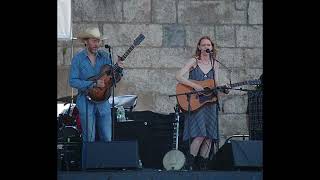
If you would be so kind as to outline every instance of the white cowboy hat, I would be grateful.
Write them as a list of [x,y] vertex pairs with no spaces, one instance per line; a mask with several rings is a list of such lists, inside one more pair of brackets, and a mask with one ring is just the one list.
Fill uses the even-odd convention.
[[79,40],[84,41],[86,39],[91,38],[95,38],[100,40],[102,39],[106,39],[102,37],[98,28],[96,27],[90,27],[88,28],[83,32],[80,32],[78,35],[78,39],[81,39]]

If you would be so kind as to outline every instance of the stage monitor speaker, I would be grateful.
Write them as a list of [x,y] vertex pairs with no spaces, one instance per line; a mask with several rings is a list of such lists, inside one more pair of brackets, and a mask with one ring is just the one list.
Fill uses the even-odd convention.
[[83,159],[83,169],[128,169],[139,168],[138,144],[137,141],[112,141],[110,142],[89,142],[83,144],[83,149],[85,156]]
[[232,140],[229,142],[224,144],[218,151],[214,156],[212,161],[210,162],[209,167],[210,169],[219,170],[262,170],[263,165],[262,164],[262,141],[258,140],[240,141]]

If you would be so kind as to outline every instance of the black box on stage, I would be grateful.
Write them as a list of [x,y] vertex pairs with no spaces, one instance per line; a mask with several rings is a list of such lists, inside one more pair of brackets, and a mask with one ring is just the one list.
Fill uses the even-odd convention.
[[83,169],[94,169],[123,168],[139,168],[138,144],[137,141],[113,141],[109,142],[89,142],[83,144],[83,149],[85,156],[83,159],[83,165],[84,165]]
[[262,141],[258,140],[240,141],[232,140],[228,143],[225,143],[218,151],[214,156],[214,157],[210,164],[210,169],[221,170],[261,170],[263,166],[262,159]]
[[[150,111],[136,111],[132,112],[127,112],[127,116],[130,121],[122,122],[115,122],[115,140],[137,140],[139,145],[139,156],[142,162],[143,167],[146,168],[160,169],[163,168],[162,161],[165,154],[173,148],[173,138],[174,128],[173,124],[175,120],[174,114],[163,114],[157,113]],[[180,144],[182,143],[183,121],[183,117],[180,117],[180,133],[179,140]]]

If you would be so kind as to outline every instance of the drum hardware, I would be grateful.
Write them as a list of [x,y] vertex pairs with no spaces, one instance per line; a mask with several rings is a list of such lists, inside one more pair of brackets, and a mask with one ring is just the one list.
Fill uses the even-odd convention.
[[62,115],[61,118],[63,120],[59,120],[62,121],[63,126],[76,126],[76,118],[68,115]]
[[57,136],[58,140],[56,141],[61,142],[80,142],[82,141],[81,137],[82,139],[81,135],[78,130],[75,126],[65,126],[58,129],[58,138]]
[[57,126],[58,142],[80,142],[81,140],[81,129],[80,125],[79,112],[75,104],[70,104],[70,106],[69,107],[62,110],[57,119]]
[[62,103],[69,104],[67,103],[74,104],[72,103],[76,102],[77,96],[78,95],[74,96],[67,96],[59,98],[57,98],[58,103],[59,102],[64,102]]
[[174,148],[165,154],[164,158],[163,159],[163,165],[166,170],[179,170],[184,166],[186,159],[184,153],[179,150],[178,149],[179,130],[179,117],[180,119],[179,112],[179,105],[177,104],[175,108],[175,118],[176,122],[174,124],[174,128],[175,132],[173,134],[173,142]]
[[81,166],[81,147],[82,143],[80,142],[63,142],[57,144],[57,159],[58,167],[57,165],[58,170],[63,170],[67,171],[74,170],[80,170]]
[[66,108],[67,107],[63,107],[67,105],[65,104],[62,106],[61,104],[58,104],[58,110],[57,108],[58,114],[58,125],[67,126],[75,126],[76,124],[76,117],[78,113],[78,110],[75,104],[70,103],[70,105]]
[[58,170],[67,170],[65,171],[80,170],[81,168],[81,149],[82,139],[80,129],[76,127],[78,126],[77,122],[77,118],[79,114],[78,110],[75,105],[71,103],[69,107],[63,110],[59,115],[58,119],[57,140],[58,144],[57,145],[57,165]]
[[[137,95],[121,95],[123,96],[118,96],[114,97],[114,99],[115,107],[118,108],[122,106],[125,110],[126,111],[132,112],[133,110],[136,106],[137,102],[137,97],[138,99]],[[109,100],[108,100],[111,105],[112,103],[112,97],[110,97]]]

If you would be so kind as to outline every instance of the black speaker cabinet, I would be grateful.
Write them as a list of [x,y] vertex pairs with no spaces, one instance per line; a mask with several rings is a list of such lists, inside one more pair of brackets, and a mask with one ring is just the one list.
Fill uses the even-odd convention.
[[[162,114],[156,113],[149,111],[137,111],[133,112],[128,112],[126,115],[130,121],[124,122],[115,122],[115,140],[134,140],[138,141],[139,147],[139,154],[144,168],[149,168],[162,169],[162,160],[164,156],[167,152],[173,148],[173,136],[174,128],[173,124],[175,120],[174,114]],[[180,126],[181,130],[179,134],[182,134],[183,130],[183,120],[181,117]]]
[[210,169],[221,170],[261,170],[263,166],[262,159],[262,141],[258,140],[240,141],[232,140],[228,143],[225,143],[218,151],[214,156],[212,161],[211,161],[209,165]]
[[110,142],[89,142],[83,144],[83,150],[85,154],[83,160],[82,164],[84,165],[83,169],[118,169],[139,168],[138,145],[137,141],[112,141]]

